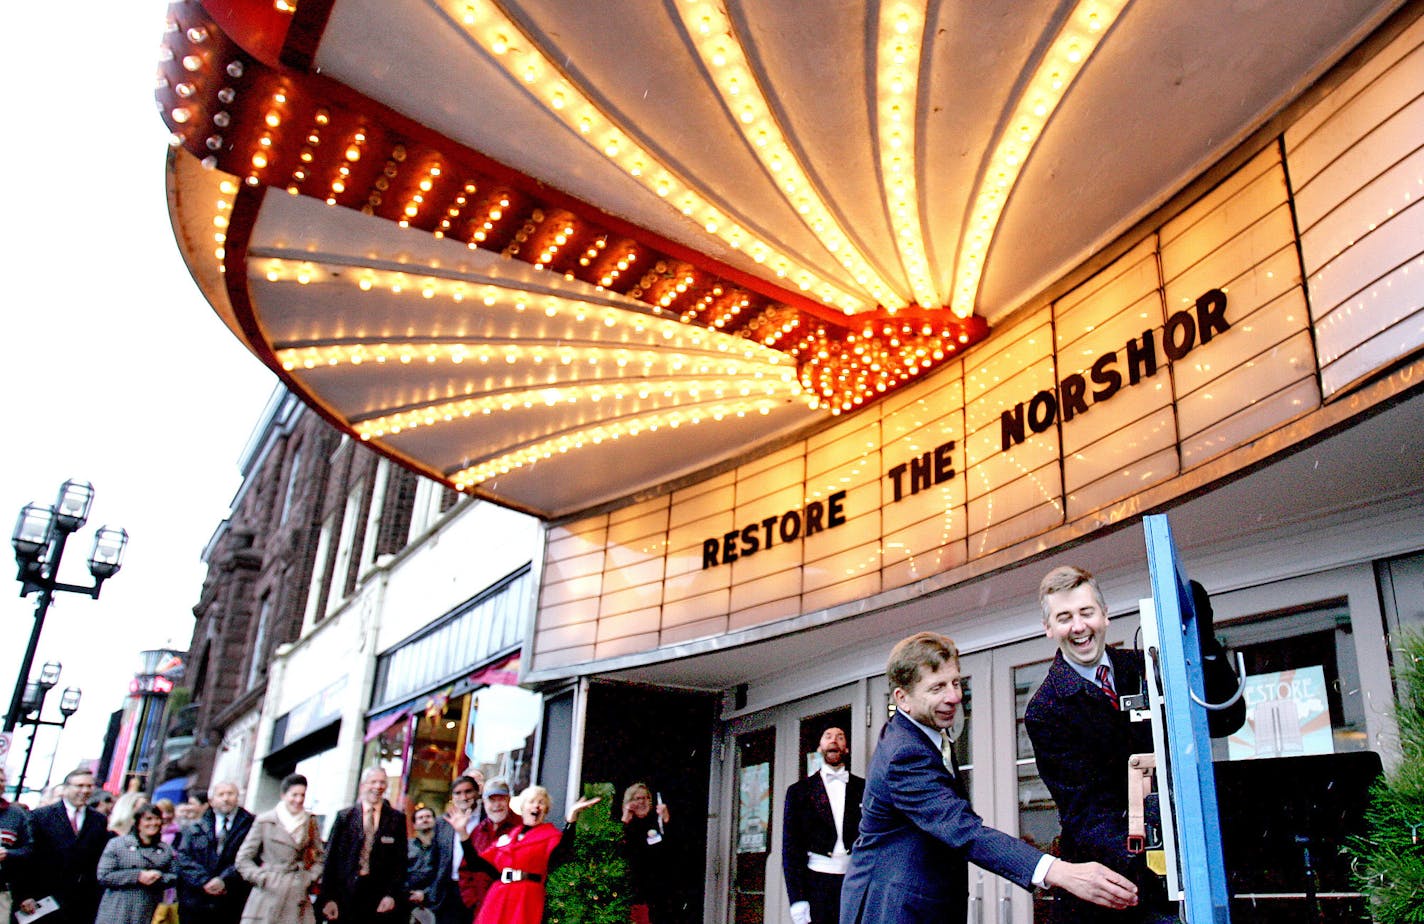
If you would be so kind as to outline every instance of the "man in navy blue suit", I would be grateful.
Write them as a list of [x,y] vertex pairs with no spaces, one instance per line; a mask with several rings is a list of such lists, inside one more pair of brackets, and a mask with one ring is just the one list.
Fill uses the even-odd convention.
[[957,649],[947,637],[926,631],[900,641],[891,652],[887,672],[897,712],[885,727],[868,772],[860,830],[842,892],[840,924],[920,924],[964,921],[967,915],[968,861],[1026,888],[1043,885],[1064,889],[1084,899],[1111,908],[1125,908],[1136,902],[1136,888],[1128,879],[1097,863],[1072,863],[1046,856],[1022,841],[984,825],[969,805],[967,790],[954,767],[948,736],[962,693]]
[[200,819],[186,828],[176,850],[175,869],[178,877],[177,894],[181,917],[206,924],[237,924],[242,915],[251,886],[238,874],[235,866],[237,853],[251,828],[255,816],[240,806],[240,790],[235,782],[221,781],[212,786],[208,808]]
[[[1073,566],[1057,566],[1044,577],[1038,590],[1045,633],[1060,646],[1049,671],[1025,711],[1025,727],[1032,743],[1039,774],[1055,799],[1061,823],[1060,853],[1065,859],[1098,861],[1132,879],[1142,892],[1140,906],[1114,914],[1085,904],[1072,896],[1056,892],[1052,917],[1055,924],[1090,924],[1101,921],[1140,924],[1177,921],[1175,905],[1167,901],[1162,880],[1146,868],[1145,855],[1127,852],[1127,770],[1129,755],[1153,751],[1150,722],[1133,722],[1119,707],[1119,696],[1139,692],[1145,664],[1141,652],[1107,647],[1108,615],[1102,592],[1091,573]],[[1191,584],[1201,639],[1208,700],[1223,703],[1234,691],[1238,680],[1211,631],[1212,609],[1204,588],[1194,580]],[[1230,708],[1209,713],[1210,734],[1218,737],[1236,730],[1245,720],[1244,701]]]

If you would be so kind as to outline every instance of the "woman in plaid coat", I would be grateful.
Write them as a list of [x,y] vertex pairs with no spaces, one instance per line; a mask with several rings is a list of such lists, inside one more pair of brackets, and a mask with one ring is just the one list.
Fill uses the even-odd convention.
[[112,838],[105,847],[98,864],[97,877],[103,892],[96,918],[106,924],[150,924],[165,890],[176,883],[173,850],[161,840],[162,814],[155,805],[143,805],[136,814],[132,832]]

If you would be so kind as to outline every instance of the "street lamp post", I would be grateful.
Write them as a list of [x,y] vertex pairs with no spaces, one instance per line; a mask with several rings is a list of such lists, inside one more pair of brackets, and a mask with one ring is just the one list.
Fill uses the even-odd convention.
[[[42,666],[39,678],[25,684],[21,705],[22,715],[18,723],[32,726],[25,757],[15,787],[16,798],[23,794],[25,781],[40,726],[56,726],[63,730],[71,716],[77,711],[82,692],[76,687],[65,688],[61,697],[60,708],[61,720],[43,720],[42,714],[46,697],[57,683],[63,666],[57,662],[47,662]],[[52,774],[54,756],[58,748],[58,740],[51,756],[50,773]]]
[[[61,695],[60,710],[62,718],[59,724],[61,736],[68,719],[77,712],[82,694],[81,688],[76,687],[67,687]],[[57,737],[51,753],[43,789],[48,789],[52,780],[54,765],[58,752],[59,738]]]
[[64,583],[58,580],[61,559],[69,536],[81,528],[87,520],[94,493],[93,486],[87,482],[69,480],[62,485],[56,503],[48,507],[33,503],[22,508],[11,539],[19,568],[17,579],[22,583],[21,598],[37,592],[33,626],[2,731],[12,734],[20,720],[27,679],[32,667],[45,617],[56,591],[79,593],[97,599],[104,581],[119,572],[128,538],[126,530],[105,526],[96,532],[88,564],[94,583],[88,587]]

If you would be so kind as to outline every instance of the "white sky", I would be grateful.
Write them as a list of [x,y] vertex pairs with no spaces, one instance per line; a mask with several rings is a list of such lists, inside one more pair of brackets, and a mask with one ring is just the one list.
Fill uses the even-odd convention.
[[[153,93],[166,2],[88,0],[77,5],[17,4],[6,13],[9,51],[0,58],[6,128],[0,158],[5,195],[3,339],[6,347],[0,365],[0,418],[10,427],[0,454],[0,516],[7,541],[0,562],[0,710],[7,709],[32,623],[35,595],[21,599],[8,537],[21,507],[31,501],[51,503],[66,478],[89,480],[97,492],[89,524],[68,543],[60,580],[88,585],[87,559],[95,529],[104,524],[126,527],[131,538],[123,569],[94,601],[80,594],[57,594],[44,626],[34,670],[47,659],[64,663],[60,685],[51,693],[44,718],[58,718],[59,692],[67,685],[81,686],[84,700],[59,741],[55,778],[85,758],[98,758],[110,714],[122,705],[141,649],[188,643],[204,572],[199,554],[222,519],[239,484],[238,457],[277,380],[224,327],[196,289],[179,255],[167,216],[163,179],[167,131],[157,113]],[[26,785],[43,783],[58,729],[41,727]],[[13,785],[28,741],[29,728],[20,729],[7,765]]]

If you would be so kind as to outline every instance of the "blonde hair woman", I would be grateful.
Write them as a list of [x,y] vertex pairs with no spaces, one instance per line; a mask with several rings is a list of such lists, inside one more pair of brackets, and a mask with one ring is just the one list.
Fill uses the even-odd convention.
[[678,917],[673,911],[673,884],[678,879],[672,867],[674,861],[667,837],[666,825],[670,819],[668,806],[656,798],[646,783],[636,782],[624,792],[622,816],[624,856],[628,864],[633,904],[631,913],[633,924],[672,924]]
[[544,786],[532,785],[520,794],[521,824],[499,838],[479,855],[498,872],[496,880],[481,904],[474,924],[540,924],[543,918],[546,879],[551,869],[557,866],[573,842],[572,830],[579,813],[601,800],[597,798],[577,801],[566,818],[567,824],[562,831],[546,820],[551,808],[550,796]]
[[142,793],[134,792],[126,792],[117,799],[108,817],[108,829],[118,835],[127,835],[132,831],[138,809],[148,803]]

